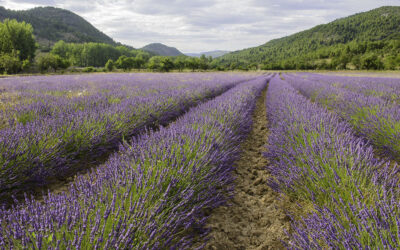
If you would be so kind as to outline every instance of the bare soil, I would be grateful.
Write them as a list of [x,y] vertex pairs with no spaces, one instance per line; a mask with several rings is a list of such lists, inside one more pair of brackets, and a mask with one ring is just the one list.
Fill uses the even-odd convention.
[[292,206],[284,199],[279,199],[279,194],[275,193],[267,184],[269,174],[265,168],[268,164],[268,161],[262,154],[266,149],[264,145],[268,142],[268,133],[265,103],[266,89],[257,101],[257,105],[253,117],[253,128],[247,139],[242,144],[242,152],[240,158],[235,164],[236,168],[235,195],[230,204],[214,209],[209,217],[207,227],[211,229],[209,241],[204,249],[280,249],[284,248],[282,241],[287,241],[288,237],[285,231],[290,232],[290,219],[285,212],[285,207]]

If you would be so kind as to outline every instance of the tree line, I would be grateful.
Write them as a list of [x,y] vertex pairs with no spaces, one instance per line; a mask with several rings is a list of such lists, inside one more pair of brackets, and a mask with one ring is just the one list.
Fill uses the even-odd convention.
[[146,69],[154,71],[163,71],[167,72],[174,69],[181,71],[185,69],[196,70],[206,70],[211,68],[212,58],[203,56],[200,58],[195,58],[184,56],[173,57],[159,56],[153,54],[142,50],[135,49],[125,46],[115,46],[110,44],[89,42],[90,43],[68,43],[61,41],[54,44],[49,52],[44,53],[40,51],[38,56],[35,56],[39,46],[36,42],[33,33],[33,29],[31,25],[27,23],[14,20],[5,19],[0,25],[0,73],[14,74],[23,71],[32,71],[39,70],[40,72],[55,71],[72,67],[79,68],[83,68],[83,71],[99,71],[97,70],[112,71],[118,69],[126,71],[133,69]]
[[[125,46],[91,42],[87,43],[68,43],[61,41],[54,44],[49,52],[40,54],[35,57],[38,46],[33,35],[33,29],[30,24],[7,19],[0,23],[0,73],[14,74],[22,71],[29,72],[39,71],[44,72],[61,70],[73,70],[78,69],[85,72],[102,71],[128,71],[133,69],[166,72],[173,70],[182,71],[186,69],[191,71],[200,70],[255,70],[259,69],[270,70],[299,70],[322,69],[330,70],[345,69],[373,69],[380,70],[385,69],[392,70],[400,68],[400,39],[373,41],[352,41],[344,44],[340,43],[328,46],[323,46],[303,54],[293,53],[292,57],[287,57],[288,51],[272,51],[275,59],[261,58],[259,63],[247,60],[233,53],[229,56],[215,59],[203,55],[199,58],[195,57],[181,56],[172,57],[160,56],[144,51]],[[261,54],[254,54],[255,58]],[[252,49],[247,51],[252,54]]]
[[134,69],[143,69],[155,71],[167,72],[173,70],[183,71],[185,69],[189,69],[193,71],[198,70],[206,70],[211,69],[212,58],[203,56],[198,58],[183,56],[169,57],[171,56],[157,56],[145,51],[134,49],[130,49],[124,46],[113,46],[108,44],[98,43],[87,43],[81,44],[71,43],[67,43],[60,41],[54,45],[49,53],[38,58],[38,65],[41,71],[51,69],[55,70],[68,68],[69,66],[84,67],[84,71],[90,72],[99,70],[108,71],[120,70],[127,71]]

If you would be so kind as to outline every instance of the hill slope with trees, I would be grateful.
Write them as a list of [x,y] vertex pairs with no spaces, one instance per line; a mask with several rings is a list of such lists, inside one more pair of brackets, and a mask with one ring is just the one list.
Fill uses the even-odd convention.
[[386,6],[362,13],[339,19],[327,24],[319,25],[311,29],[278,39],[272,40],[260,46],[233,52],[218,58],[217,62],[227,67],[245,67],[249,68],[262,66],[267,69],[292,69],[322,68],[326,67],[328,69],[344,67],[362,68],[361,61],[363,56],[368,56],[375,60],[376,58],[380,59],[381,64],[377,68],[395,59],[387,57],[399,50],[400,30],[400,7]]
[[70,11],[63,9],[51,7],[39,7],[27,10],[10,10],[0,7],[0,21],[7,19],[15,19],[20,22],[25,22],[32,25],[35,37],[38,43],[43,47],[49,47],[59,40],[62,40],[66,42],[81,43],[89,42],[104,43],[114,45],[118,45],[114,40],[97,29],[83,18]]
[[164,56],[181,56],[184,54],[177,49],[173,47],[170,47],[160,43],[151,43],[141,48],[142,50],[147,51],[153,53],[157,55]]

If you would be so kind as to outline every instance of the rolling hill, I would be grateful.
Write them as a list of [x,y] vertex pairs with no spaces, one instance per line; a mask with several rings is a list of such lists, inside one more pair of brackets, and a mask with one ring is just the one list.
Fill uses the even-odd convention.
[[312,53],[320,52],[326,49],[330,54],[329,49],[334,48],[340,48],[341,45],[350,44],[357,46],[362,43],[368,42],[387,41],[395,41],[400,39],[400,7],[390,6],[387,6],[339,19],[327,24],[319,25],[311,29],[278,39],[272,40],[260,46],[237,51],[225,55],[216,59],[219,63],[227,65],[234,63],[239,64],[245,64],[280,63],[291,59],[296,60],[302,60],[317,59]]
[[230,52],[231,51],[219,50],[214,50],[216,51],[212,51],[197,53],[185,53],[186,55],[194,57],[199,57],[204,54],[207,57],[211,56],[212,58],[216,58],[224,55]]
[[166,56],[180,56],[185,55],[177,49],[173,47],[170,47],[160,43],[152,43],[147,45],[140,49],[153,53],[157,55]]
[[41,46],[48,47],[60,40],[67,42],[77,43],[92,42],[104,43],[114,45],[118,45],[114,40],[97,29],[83,18],[70,11],[63,9],[51,7],[39,7],[27,10],[10,10],[0,7],[0,20],[8,19],[15,19],[19,21],[24,21],[31,24],[34,30],[34,34],[37,41]]

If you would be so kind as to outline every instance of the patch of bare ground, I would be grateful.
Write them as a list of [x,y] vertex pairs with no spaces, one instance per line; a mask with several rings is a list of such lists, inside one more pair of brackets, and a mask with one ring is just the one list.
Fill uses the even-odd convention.
[[267,181],[269,174],[264,167],[268,165],[268,160],[261,154],[266,150],[264,145],[268,142],[268,134],[265,102],[266,90],[263,91],[257,102],[253,117],[253,127],[248,137],[242,144],[242,152],[239,160],[235,162],[236,172],[235,191],[235,195],[228,205],[217,208],[212,211],[208,221],[207,227],[210,228],[210,239],[204,249],[281,249],[284,247],[281,241],[288,241],[285,231],[290,232],[290,220],[283,208],[290,206],[285,199],[278,199],[279,195],[275,192],[267,185]]

